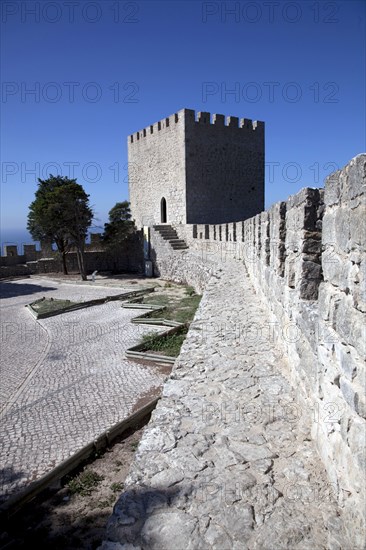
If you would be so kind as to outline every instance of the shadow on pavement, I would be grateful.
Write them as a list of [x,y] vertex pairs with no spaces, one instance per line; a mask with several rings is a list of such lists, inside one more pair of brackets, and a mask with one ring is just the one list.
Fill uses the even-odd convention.
[[18,296],[27,295],[42,292],[46,292],[58,289],[55,287],[47,287],[39,285],[33,284],[22,283],[8,282],[0,282],[0,298],[3,299],[10,298]]

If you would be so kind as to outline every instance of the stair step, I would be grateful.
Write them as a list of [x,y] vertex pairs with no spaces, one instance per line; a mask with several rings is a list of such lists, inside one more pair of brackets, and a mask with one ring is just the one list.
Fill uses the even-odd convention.
[[184,250],[189,248],[184,239],[180,239],[176,231],[172,226],[168,225],[156,225],[152,227],[157,231],[158,231],[160,235],[164,240],[169,242],[170,246],[175,250]]

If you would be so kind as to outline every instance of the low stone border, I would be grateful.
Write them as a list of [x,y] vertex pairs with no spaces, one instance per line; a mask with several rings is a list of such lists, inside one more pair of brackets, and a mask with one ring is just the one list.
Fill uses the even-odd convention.
[[149,310],[131,319],[132,324],[141,324],[157,326],[166,326],[173,327],[180,326],[181,323],[172,320],[168,320],[161,318],[157,318],[151,317],[151,314],[164,311],[166,308],[166,306],[157,305],[153,304],[135,304],[131,301],[127,303],[122,305],[123,308],[136,309]]
[[[152,313],[165,311],[166,307],[158,304],[140,304],[141,297],[137,297],[121,305],[124,308],[147,310],[146,312],[131,319],[132,324],[140,324],[156,326],[163,326],[170,327],[170,330],[168,330],[156,335],[157,338],[164,338],[168,335],[177,332],[187,325],[173,320],[168,320],[161,318],[149,317]],[[161,355],[154,353],[141,351],[146,347],[146,343],[142,343],[127,349],[124,355],[129,359],[137,359],[152,362],[173,365],[175,361],[176,357],[172,357],[167,355]]]
[[[149,352],[143,351],[146,347],[146,343],[141,343],[126,350],[125,354],[128,359],[138,359],[142,360],[162,363],[167,364],[174,364],[176,357],[173,357],[165,355],[161,355]],[[171,322],[169,321],[154,320],[160,323],[154,323],[155,325],[170,326],[172,327],[168,330],[162,333],[155,336],[162,339],[165,338],[169,335],[179,332],[186,327],[186,324],[178,323],[173,321],[174,326],[165,324]]]
[[132,296],[138,297],[153,292],[155,288],[148,288],[132,291],[110,296],[106,296],[102,298],[87,301],[80,303],[75,304],[53,311],[45,313],[38,313],[33,309],[31,304],[28,304],[25,306],[30,312],[35,319],[41,319],[46,318],[81,309],[94,306],[103,304],[109,301],[113,301],[118,300]]
[[29,485],[22,491],[10,497],[0,507],[0,519],[8,517],[14,514],[25,504],[31,500],[42,491],[54,485],[68,474],[90,458],[94,452],[103,450],[125,431],[139,423],[154,410],[160,397],[156,397],[127,418],[119,422],[104,432],[96,439],[81,449],[71,457],[65,460],[57,466],[51,471]]

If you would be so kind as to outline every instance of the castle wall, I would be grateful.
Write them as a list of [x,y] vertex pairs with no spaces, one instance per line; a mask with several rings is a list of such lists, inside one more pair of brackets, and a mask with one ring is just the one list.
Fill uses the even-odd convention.
[[203,223],[207,224],[239,221],[251,217],[264,209],[264,123],[230,117],[214,114],[203,112],[198,113],[196,122],[194,111],[186,110],[186,167],[187,189],[187,223]]
[[[217,268],[217,263],[206,258],[202,258],[200,253],[193,250],[175,250],[170,246],[169,242],[163,239],[159,232],[152,228],[150,229],[150,258],[153,263],[154,276],[180,284],[186,284],[193,287],[198,294],[202,294],[212,274]],[[190,228],[193,226],[181,225],[180,228]]]
[[186,185],[184,132],[184,109],[140,131],[128,136],[128,153],[129,193],[132,216],[137,227],[140,228],[145,225],[152,225],[161,223],[161,201],[164,196],[167,206],[167,222],[186,223],[186,199],[185,195]]
[[313,437],[347,520],[350,540],[354,541],[357,547],[363,547],[362,534],[365,528],[365,460],[366,414],[365,396],[366,390],[365,363],[366,347],[366,271],[365,267],[366,235],[366,154],[356,157],[342,170],[327,177],[325,190],[305,188],[285,202],[274,204],[269,210],[242,222],[225,224],[175,226],[180,238],[184,238],[201,262],[213,262],[222,266],[229,259],[233,258],[245,264],[255,288],[266,300],[269,310],[270,337],[277,342],[279,351],[285,352],[289,360],[288,377],[297,389],[298,399],[303,411],[310,416]]
[[[91,234],[91,242],[85,246],[85,254],[84,259],[87,272],[100,271],[127,272],[144,272],[143,245],[143,238],[141,232],[136,232],[127,239],[120,254],[109,252],[102,247],[100,234]],[[0,278],[41,273],[54,273],[63,271],[61,260],[57,252],[53,251],[47,243],[41,243],[41,250],[37,251],[35,245],[24,245],[24,255],[18,255],[17,245],[5,246],[5,253],[12,255],[0,256]],[[69,273],[79,273],[76,252],[71,250],[66,256],[66,262]]]

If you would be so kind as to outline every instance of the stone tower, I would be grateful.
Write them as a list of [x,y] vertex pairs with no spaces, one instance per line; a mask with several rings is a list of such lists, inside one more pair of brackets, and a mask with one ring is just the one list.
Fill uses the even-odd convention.
[[178,112],[128,137],[129,194],[133,219],[138,227],[163,223],[181,224],[217,224],[244,220],[255,215],[264,209],[264,123],[243,119],[231,116],[226,118],[222,115],[205,112],[198,112],[188,109],[183,109]]

